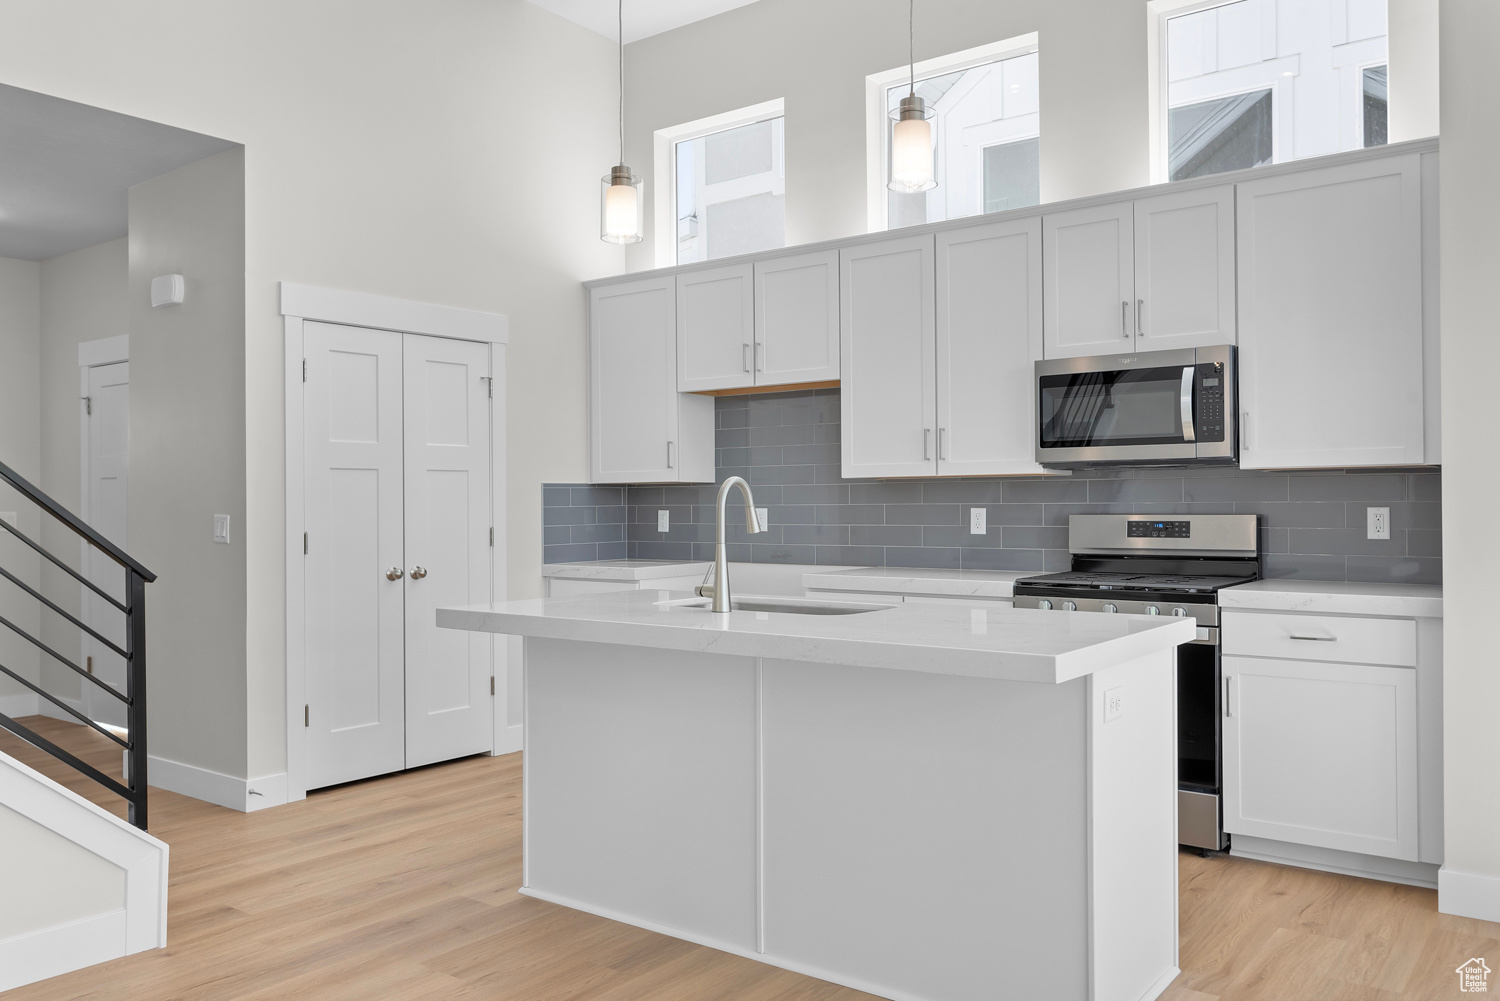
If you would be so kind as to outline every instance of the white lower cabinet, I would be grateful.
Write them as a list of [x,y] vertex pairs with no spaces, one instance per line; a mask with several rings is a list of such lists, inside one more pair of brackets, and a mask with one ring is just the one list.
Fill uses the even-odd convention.
[[1226,832],[1399,859],[1417,861],[1419,817],[1416,678],[1415,669],[1226,656],[1224,660],[1224,824]]

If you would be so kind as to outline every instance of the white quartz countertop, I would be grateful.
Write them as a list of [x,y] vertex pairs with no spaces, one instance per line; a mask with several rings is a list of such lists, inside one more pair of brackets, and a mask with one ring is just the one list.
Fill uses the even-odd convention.
[[808,589],[967,597],[1012,598],[1014,581],[1042,573],[1042,571],[994,571],[869,567],[830,573],[808,573],[803,576],[803,586]]
[[712,561],[630,560],[609,560],[574,563],[543,564],[542,573],[543,578],[559,578],[621,581],[625,580],[634,581],[705,574]]
[[1361,583],[1267,579],[1222,589],[1217,593],[1220,607],[1316,613],[1411,617],[1442,617],[1442,586],[1436,585]]
[[988,610],[945,605],[894,604],[872,611],[849,615],[812,615],[781,612],[738,611],[717,615],[685,592],[639,590],[556,599],[534,599],[489,605],[437,609],[437,626],[536,637],[718,654],[871,667],[1028,682],[1061,683],[1187,642],[1195,638],[1194,622],[1186,619],[999,608]]

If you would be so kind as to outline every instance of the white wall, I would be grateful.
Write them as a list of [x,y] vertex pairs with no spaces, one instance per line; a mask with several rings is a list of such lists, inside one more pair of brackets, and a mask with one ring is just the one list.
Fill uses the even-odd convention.
[[[39,400],[40,366],[39,267],[35,262],[0,258],[0,460],[25,478],[40,486],[40,431]],[[0,663],[35,682],[40,661],[38,650],[4,627],[0,627]],[[35,588],[38,582],[40,558],[9,534],[0,529],[0,564]],[[0,613],[37,636],[39,631],[38,604],[9,582],[0,578]],[[0,511],[16,511],[18,527],[32,539],[37,539],[41,520],[34,505],[7,486],[0,485]],[[28,698],[27,689],[0,674],[0,699],[5,699],[13,711],[20,711],[10,697]]]
[[[147,590],[147,663],[152,756],[239,777],[246,766],[246,575],[245,518],[245,284],[244,151],[234,148],[136,185],[129,190],[127,313],[131,343],[130,438],[127,551],[159,577]],[[152,308],[149,285],[155,275],[183,274],[186,300],[179,306]],[[231,545],[211,541],[214,513],[231,515]]]
[[1497,589],[1494,568],[1500,564],[1500,531],[1492,521],[1493,500],[1500,492],[1500,470],[1486,412],[1494,398],[1492,373],[1500,366],[1500,331],[1494,306],[1495,275],[1500,271],[1500,203],[1495,182],[1496,163],[1500,163],[1500,91],[1493,85],[1494,43],[1500,36],[1500,7],[1491,0],[1443,0],[1441,18],[1442,147],[1441,152],[1444,483],[1443,492],[1445,604],[1444,612],[1445,862],[1440,881],[1440,909],[1500,921],[1500,728],[1495,725],[1495,706],[1500,703],[1500,665],[1497,661],[1494,616]]
[[[598,240],[598,179],[616,161],[613,43],[522,0],[257,0],[253,3],[204,4],[196,0],[79,0],[69,4],[0,5],[0,82],[245,143],[246,283],[243,554],[247,611],[243,630],[229,620],[226,657],[243,659],[248,721],[237,776],[263,776],[284,770],[283,351],[276,282],[285,280],[500,312],[510,316],[508,413],[516,433],[508,447],[510,588],[517,598],[537,594],[541,558],[540,483],[587,477],[582,279],[621,270],[622,252]],[[194,532],[214,511],[203,507],[184,522]],[[155,734],[168,725],[158,709]]]
[[[627,162],[639,171],[651,165],[653,131],[777,98],[786,99],[786,224],[788,245],[855,235],[867,231],[864,78],[907,61],[907,4],[901,0],[764,0],[627,46]],[[1037,31],[1040,48],[1041,199],[1046,202],[1149,184],[1147,11],[1141,0],[925,0],[916,7],[915,57],[917,61]],[[1390,20],[1406,34],[1391,37],[1391,139],[1433,135],[1436,123],[1435,48],[1430,41],[1436,0],[1389,0]],[[648,201],[646,241],[627,250],[632,270],[652,267],[653,212]],[[649,200],[654,178],[645,178]]]
[[[41,421],[41,488],[66,508],[80,513],[80,419],[78,345],[82,342],[127,334],[126,308],[127,241],[122,238],[40,262],[41,367],[40,406]],[[79,586],[62,571],[48,564],[43,566],[44,593],[72,613],[78,614]],[[49,518],[43,526],[43,544],[76,570],[80,551],[76,535]],[[79,648],[78,630],[53,613],[44,613],[43,639],[64,653],[76,653]],[[47,690],[66,697],[80,698],[82,681],[72,672],[50,661],[42,670]]]
[[20,934],[122,909],[125,905],[125,872],[119,867],[7,807],[0,804],[0,844],[6,847],[0,854],[0,886],[4,887],[7,906],[0,909],[0,941]]

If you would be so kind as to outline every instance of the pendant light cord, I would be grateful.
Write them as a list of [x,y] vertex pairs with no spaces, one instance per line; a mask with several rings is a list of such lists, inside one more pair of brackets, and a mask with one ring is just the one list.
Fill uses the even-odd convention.
[[619,163],[624,164],[623,150],[624,146],[624,110],[625,106],[624,97],[623,52],[623,0],[619,0],[618,9],[619,77],[619,108],[620,156]]
[[914,96],[914,0],[909,0],[909,60],[910,82],[910,94]]

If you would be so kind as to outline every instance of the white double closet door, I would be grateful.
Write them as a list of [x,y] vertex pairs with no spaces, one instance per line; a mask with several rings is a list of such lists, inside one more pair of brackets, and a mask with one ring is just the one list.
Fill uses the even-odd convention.
[[481,343],[307,321],[305,328],[305,586],[308,788],[321,787],[492,750],[492,640],[485,634],[436,628],[435,609],[491,601],[491,345]]

